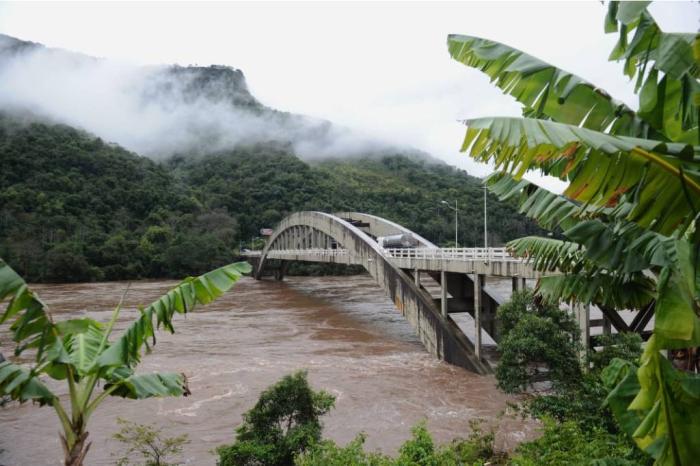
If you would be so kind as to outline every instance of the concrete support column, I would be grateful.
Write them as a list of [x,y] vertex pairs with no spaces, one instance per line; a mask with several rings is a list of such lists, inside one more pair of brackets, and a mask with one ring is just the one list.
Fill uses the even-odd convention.
[[440,272],[441,282],[441,313],[444,317],[448,317],[447,308],[447,278],[446,273],[444,270]]
[[590,338],[590,304],[585,304],[576,303],[573,307],[575,317],[580,329],[580,337],[582,349],[581,357],[583,358],[589,346]]
[[519,288],[521,291],[527,289],[527,282],[526,278],[522,277],[521,279],[520,277],[520,284]]
[[512,279],[512,291],[513,293],[517,292],[519,287],[518,286],[519,278],[514,276],[515,277],[511,277]]
[[482,299],[482,295],[485,275],[476,273],[474,281],[474,309],[475,331],[475,353],[478,358],[481,358],[481,332],[482,326],[481,317],[483,304]]
[[414,271],[414,281],[417,286],[420,287],[420,270],[416,268]]

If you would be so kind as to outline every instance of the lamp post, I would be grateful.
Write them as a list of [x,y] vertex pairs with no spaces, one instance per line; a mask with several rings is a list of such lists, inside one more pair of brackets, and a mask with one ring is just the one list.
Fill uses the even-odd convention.
[[455,200],[455,204],[453,208],[447,201],[443,200],[442,199],[441,203],[446,205],[447,206],[455,212],[455,248],[458,248],[458,209],[457,200]]
[[487,222],[487,189],[485,185],[484,187],[484,248],[488,250]]

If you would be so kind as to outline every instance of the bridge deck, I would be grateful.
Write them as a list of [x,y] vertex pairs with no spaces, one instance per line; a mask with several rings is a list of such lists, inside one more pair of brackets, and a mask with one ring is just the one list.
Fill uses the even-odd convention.
[[[403,269],[417,269],[427,271],[441,271],[504,277],[516,277],[530,279],[537,279],[541,274],[533,269],[527,261],[510,256],[505,248],[417,248],[415,249],[383,249],[384,255],[397,266]],[[363,258],[352,253],[345,249],[270,249],[267,258],[275,259],[350,264],[361,264]],[[249,251],[244,254],[251,257],[260,256],[258,251]]]

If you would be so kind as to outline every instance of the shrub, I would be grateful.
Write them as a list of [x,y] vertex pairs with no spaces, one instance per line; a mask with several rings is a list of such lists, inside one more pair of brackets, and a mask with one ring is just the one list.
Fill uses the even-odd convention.
[[538,418],[551,417],[561,422],[574,421],[583,429],[603,428],[612,433],[620,432],[614,420],[612,414],[603,403],[608,393],[596,374],[584,374],[577,386],[572,386],[567,389],[548,394],[541,394],[532,398],[527,404],[526,411]]
[[592,372],[599,374],[615,357],[629,361],[635,361],[640,357],[642,349],[642,340],[639,334],[631,332],[624,332],[619,334],[601,335],[600,340],[601,350],[597,351],[592,349],[588,352],[587,361]]
[[514,294],[510,301],[500,307],[497,314],[503,332],[499,346],[501,357],[496,372],[499,387],[509,393],[525,391],[544,376],[556,386],[569,386],[578,382],[582,376],[578,359],[578,327],[571,316],[554,305],[539,301],[529,289]]
[[605,465],[628,466],[645,464],[645,459],[637,449],[622,435],[611,434],[603,429],[597,428],[590,430],[584,430],[575,421],[557,422],[550,418],[544,418],[544,434],[536,440],[519,445],[509,463],[515,466]]
[[219,456],[218,465],[223,466],[260,465],[293,465],[294,457],[320,441],[322,429],[319,417],[329,412],[334,404],[335,398],[324,391],[315,392],[308,384],[306,372],[301,371],[286,376],[263,392],[254,407],[244,414],[244,422],[236,430],[236,439],[234,443],[217,449]]
[[[168,458],[182,454],[183,446],[190,442],[187,434],[174,437],[163,437],[161,429],[157,429],[152,425],[142,425],[118,418],[117,422],[121,427],[120,431],[112,437],[129,447],[116,462],[117,466],[124,466],[142,464],[146,466],[178,466],[183,462],[173,462]],[[131,462],[134,455],[139,456],[143,459],[142,463]]]
[[393,463],[390,458],[379,453],[368,453],[364,451],[364,445],[366,438],[365,433],[360,433],[350,442],[345,447],[341,447],[331,440],[324,440],[315,445],[306,452],[296,457],[295,462],[295,466],[389,466]]
[[470,421],[472,431],[468,438],[463,440],[455,440],[449,444],[442,446],[436,446],[424,423],[414,426],[412,430],[412,437],[400,447],[398,457],[393,458],[377,453],[368,453],[364,451],[363,446],[366,438],[364,434],[360,434],[344,447],[340,447],[332,441],[325,440],[317,444],[296,459],[296,466],[456,466],[478,464],[489,464],[493,465],[502,464],[506,457],[495,454],[493,449],[494,435],[492,431],[486,433],[480,428],[481,421]]

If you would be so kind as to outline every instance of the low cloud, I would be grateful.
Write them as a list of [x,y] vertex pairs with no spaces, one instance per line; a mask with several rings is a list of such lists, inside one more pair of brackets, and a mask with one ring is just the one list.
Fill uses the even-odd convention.
[[263,106],[249,93],[242,72],[226,67],[136,66],[111,60],[99,59],[31,44],[0,35],[0,108],[11,111],[24,111],[84,129],[108,141],[118,143],[128,149],[153,158],[165,157],[177,153],[206,153],[264,142],[277,142],[291,145],[295,153],[307,159],[357,155],[388,150],[390,146],[372,138],[322,120],[277,111]]

